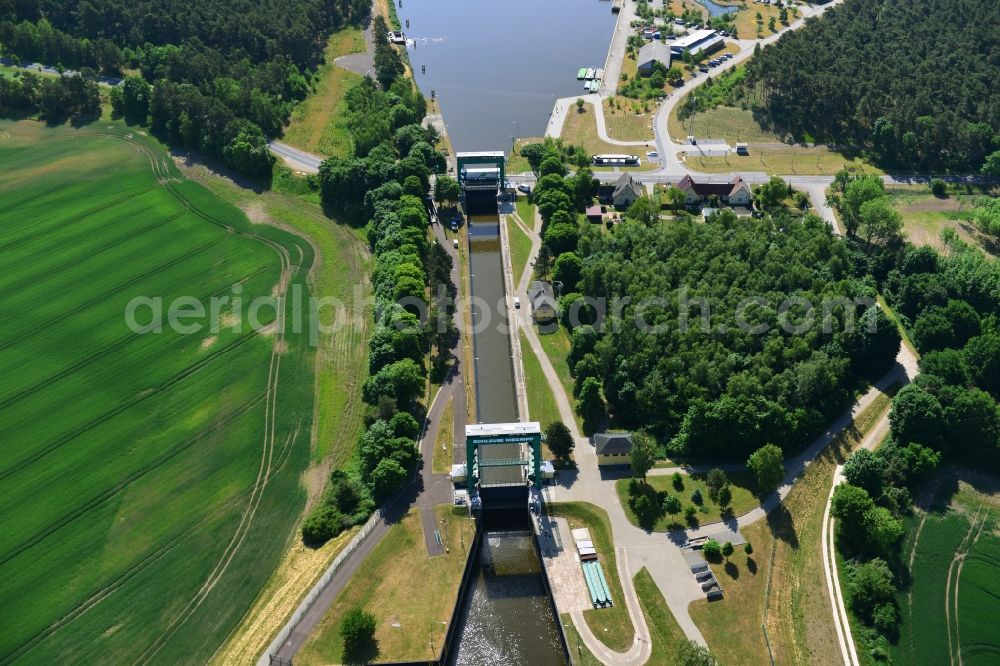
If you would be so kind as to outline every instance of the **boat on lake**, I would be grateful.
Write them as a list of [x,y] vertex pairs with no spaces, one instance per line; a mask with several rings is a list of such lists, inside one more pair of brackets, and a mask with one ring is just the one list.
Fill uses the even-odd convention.
[[586,75],[587,69],[586,67],[581,67],[578,71],[577,75],[577,79],[582,80],[584,79]]
[[598,68],[595,73],[595,74],[594,78],[598,80],[602,80],[604,76],[604,71],[602,68]]
[[589,89],[590,93],[595,93],[599,91],[601,81],[595,78],[590,82]]
[[595,72],[596,74],[595,68],[588,68],[585,73],[585,77],[588,81],[594,78]]

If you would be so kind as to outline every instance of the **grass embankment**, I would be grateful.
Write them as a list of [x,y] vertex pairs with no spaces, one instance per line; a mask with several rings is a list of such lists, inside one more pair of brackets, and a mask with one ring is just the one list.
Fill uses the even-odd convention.
[[[440,529],[442,538],[451,552],[434,557],[427,557],[419,511],[412,508],[401,521],[393,526],[362,564],[351,580],[334,601],[295,659],[297,664],[327,664],[408,661],[428,661],[436,657],[443,643],[474,534],[474,522],[448,505],[442,505],[435,508],[439,524],[442,519],[447,521]],[[344,612],[356,605],[375,615],[377,622],[375,637],[378,652],[370,652],[345,661],[340,627]]]
[[[679,524],[684,526],[684,512],[690,507],[694,507],[699,524],[721,521],[722,512],[717,503],[710,498],[703,474],[690,475],[682,474],[682,485],[680,491],[672,485],[672,476],[647,476],[644,490],[648,489],[657,494],[664,493],[678,497],[681,501],[681,511],[674,515],[668,515],[662,509],[660,502],[656,502],[658,510],[655,515],[655,522],[644,521],[635,514],[629,502],[629,490],[632,479],[621,479],[616,482],[616,491],[628,519],[634,525],[655,531],[666,532],[671,524]],[[749,474],[743,473],[727,473],[732,496],[730,507],[734,516],[739,516],[759,505],[759,501],[752,492],[752,480]],[[692,495],[696,490],[700,492],[703,502],[700,506],[693,502]]]
[[[507,227],[513,274],[513,282],[516,287],[530,258],[532,242],[531,238],[511,216],[507,216]],[[530,217],[526,224],[530,227],[534,220]],[[526,302],[522,307],[530,307]]]
[[[566,144],[582,146],[590,155],[606,153],[619,154],[627,153],[639,155],[641,162],[640,166],[629,167],[623,170],[630,171],[642,171],[657,168],[657,164],[648,162],[645,157],[644,151],[639,150],[643,146],[622,146],[605,142],[600,137],[598,133],[596,115],[592,104],[586,103],[580,111],[574,104],[568,109],[560,136]],[[595,170],[607,170],[611,167],[594,167]]]
[[[713,652],[722,663],[769,664],[768,653],[761,627],[765,620],[775,662],[783,664],[805,663],[838,664],[840,652],[831,615],[832,611],[823,576],[820,543],[823,514],[836,465],[842,463],[864,435],[889,408],[890,396],[882,395],[857,416],[854,423],[812,462],[779,508],[771,512],[768,517],[742,530],[743,536],[753,545],[753,553],[748,557],[740,547],[729,561],[711,565],[724,591],[724,599],[714,602],[699,600],[691,604],[690,612]],[[771,573],[770,595],[764,599],[772,548],[774,552],[774,564]]]
[[[313,353],[303,334],[266,327],[276,318],[272,307],[261,308],[256,332],[247,324],[251,299],[303,286],[314,258],[312,247],[297,237],[266,225],[252,226],[239,210],[182,176],[159,144],[116,122],[76,129],[26,122],[0,124],[0,227],[4,236],[1,304],[6,311],[28,313],[4,324],[1,348],[0,429],[5,446],[0,512],[5,537],[0,552],[0,595],[20,602],[0,610],[0,656],[38,663],[141,661],[144,654],[165,662],[182,663],[213,654],[254,601],[294,537],[295,520],[306,502],[299,477],[307,465],[313,404]],[[126,324],[128,304],[137,296],[163,299],[163,332],[138,333]],[[165,314],[178,297],[190,297],[182,323],[197,327],[185,334],[169,325]],[[210,298],[233,295],[233,284],[242,286],[242,304],[221,303],[218,330],[211,330]],[[152,307],[140,306],[135,321],[144,324],[155,318]],[[206,307],[205,316],[190,315],[195,302]]]
[[684,140],[688,135],[701,138],[724,139],[731,145],[738,142],[759,143],[781,143],[786,138],[780,133],[766,129],[758,121],[753,111],[729,106],[719,106],[695,113],[681,120],[677,111],[690,101],[686,96],[671,112],[668,118],[669,134],[676,140]]
[[543,372],[538,359],[522,331],[520,340],[522,352],[522,359],[527,387],[527,394],[529,414],[532,421],[539,421],[543,430],[551,423],[555,421],[561,421],[559,410],[548,382]]
[[603,100],[603,110],[608,136],[616,140],[629,141],[653,141],[652,121],[657,104],[653,101],[646,101],[634,100],[624,97],[612,97]]
[[361,80],[361,76],[337,66],[334,62],[336,57],[365,51],[366,46],[362,30],[355,27],[347,27],[331,35],[324,53],[325,61],[315,75],[313,92],[294,108],[282,140],[291,145],[306,151],[328,156],[344,157],[353,153],[353,141],[350,132],[344,124],[344,96],[350,86]]
[[[623,652],[630,648],[634,639],[634,631],[627,610],[619,577],[610,523],[605,511],[597,506],[583,502],[562,503],[558,502],[549,505],[548,510],[551,515],[566,518],[571,529],[582,527],[588,527],[607,581],[613,604],[611,607],[584,610],[583,615],[590,629],[596,637],[612,650]],[[571,541],[571,535],[563,535],[567,540]]]
[[947,471],[929,483],[938,485],[938,493],[928,513],[919,512],[906,522],[907,530],[901,549],[903,559],[912,563],[910,588],[901,592],[897,599],[901,614],[899,641],[889,649],[893,663],[945,663],[982,664],[995,663],[1000,653],[1000,643],[995,628],[1000,620],[1000,606],[995,602],[1000,594],[1000,563],[997,559],[1000,543],[997,531],[997,518],[1000,513],[1000,497],[997,478],[963,473],[957,478]]
[[686,637],[666,603],[662,593],[645,566],[635,576],[633,580],[638,599],[649,629],[652,649],[648,664],[670,664],[677,663],[677,646]]
[[454,399],[449,397],[442,414],[433,452],[432,469],[433,473],[450,473],[453,461],[454,429]]
[[[576,402],[573,391],[574,381],[568,367],[567,360],[570,349],[570,339],[564,327],[552,324],[546,326],[545,333],[536,325],[536,331],[540,340],[543,350],[548,357],[563,387],[570,404],[574,407],[574,415],[579,432],[583,431],[582,419],[576,411]],[[549,332],[549,328],[556,329]]]

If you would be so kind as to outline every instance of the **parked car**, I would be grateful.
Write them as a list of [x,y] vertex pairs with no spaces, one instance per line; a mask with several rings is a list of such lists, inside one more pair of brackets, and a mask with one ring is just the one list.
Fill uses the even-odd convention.
[[684,21],[680,18],[676,18],[673,22],[677,25],[684,25]]
[[520,298],[516,295],[513,300],[514,305],[515,309],[520,309],[521,305]]
[[517,186],[517,189],[521,192],[525,194],[529,194],[531,193],[531,189],[529,185],[525,184],[521,184]]
[[453,245],[454,249],[458,249],[459,247],[459,243],[458,239],[454,239],[453,241]]
[[656,151],[648,151],[646,154],[648,159],[649,158],[654,159],[654,158],[658,158],[658,152]]
[[459,226],[457,220],[453,219],[450,224],[450,227],[452,231],[457,231]]

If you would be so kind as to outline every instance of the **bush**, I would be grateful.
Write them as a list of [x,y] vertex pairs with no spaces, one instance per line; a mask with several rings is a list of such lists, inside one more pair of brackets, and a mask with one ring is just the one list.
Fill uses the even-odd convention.
[[701,506],[704,502],[704,500],[700,490],[696,488],[692,494],[691,499],[692,503],[697,506]]
[[944,197],[947,193],[947,184],[942,179],[934,178],[930,182],[930,187],[932,194],[936,197]]
[[716,562],[720,560],[722,555],[722,546],[714,539],[710,539],[703,545],[703,553],[706,559],[710,561]]
[[662,505],[664,512],[670,515],[674,515],[679,514],[682,510],[682,505],[681,501],[678,497],[671,495],[666,495],[663,501]]
[[684,490],[684,484],[682,475],[678,472],[675,472],[672,476],[672,485],[675,490],[679,492]]

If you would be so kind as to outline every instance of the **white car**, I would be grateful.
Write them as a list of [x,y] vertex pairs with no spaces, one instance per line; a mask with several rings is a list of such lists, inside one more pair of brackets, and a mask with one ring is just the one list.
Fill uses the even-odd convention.
[[649,158],[653,159],[658,158],[658,152],[656,151],[648,151],[646,154],[648,159]]
[[513,300],[514,305],[515,309],[520,309],[521,305],[520,298],[516,295]]
[[458,239],[454,239],[453,242],[453,247],[456,249],[460,248],[459,247],[459,243]]

